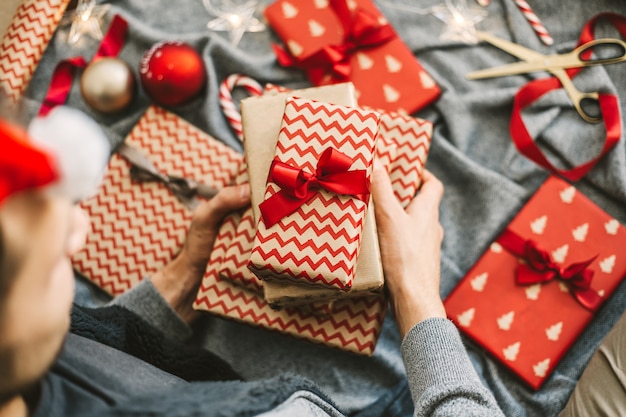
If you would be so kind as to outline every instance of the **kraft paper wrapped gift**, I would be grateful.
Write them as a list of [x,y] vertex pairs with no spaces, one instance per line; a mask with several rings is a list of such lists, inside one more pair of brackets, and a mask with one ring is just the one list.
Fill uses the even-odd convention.
[[[114,296],[125,292],[147,276],[157,271],[173,258],[183,243],[191,218],[191,211],[179,201],[164,184],[156,182],[137,183],[131,179],[129,163],[117,153],[111,156],[99,193],[81,204],[89,215],[92,229],[87,238],[86,247],[72,258],[73,266],[80,273]],[[232,182],[243,161],[242,155],[213,138],[181,118],[159,107],[153,106],[148,109],[125,139],[125,143],[139,149],[161,172],[198,181],[216,188],[220,188]]]
[[[70,0],[23,0],[17,7],[14,14],[5,31],[0,44],[0,96],[5,95],[14,102],[17,102],[28,85],[57,27]],[[6,28],[0,27],[0,31]]]
[[352,81],[356,87],[359,104],[384,110],[411,114],[431,103],[440,95],[440,89],[436,82],[424,69],[371,0],[279,0],[265,8],[265,15],[272,28],[284,43],[286,49],[275,47],[279,62],[284,65],[303,68],[313,85],[327,85],[333,83]]
[[311,311],[289,308],[275,310],[263,300],[262,296],[229,280],[219,279],[218,270],[223,261],[225,253],[235,233],[237,225],[236,219],[226,218],[221,227],[196,299],[193,306],[196,310],[205,311],[247,324],[264,328],[325,345],[365,355],[371,355],[374,351],[379,336],[386,311],[386,298],[381,295],[340,300],[333,304],[331,314],[321,314],[317,311]]
[[[274,158],[268,179],[264,199],[259,205],[260,216],[257,222],[257,229],[249,266],[262,280],[277,279],[347,290],[351,289],[361,240],[363,223],[369,202],[369,182],[379,121],[378,113],[301,98],[287,97]],[[309,189],[289,189],[292,175],[300,179],[310,175],[312,179],[306,181],[301,185],[318,184],[322,186]],[[305,192],[306,198],[293,199],[299,192]],[[280,211],[291,204],[291,210]]]
[[486,349],[505,366],[518,375],[534,389],[538,389],[546,380],[564,355],[594,317],[594,313],[613,292],[626,274],[626,228],[568,183],[552,175],[537,191],[507,227],[479,259],[445,301],[446,311],[460,329]]

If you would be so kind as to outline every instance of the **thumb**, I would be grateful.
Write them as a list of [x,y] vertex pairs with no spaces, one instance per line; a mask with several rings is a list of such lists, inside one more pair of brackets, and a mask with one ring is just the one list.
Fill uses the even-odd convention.
[[384,227],[388,220],[387,219],[393,218],[403,213],[403,209],[393,192],[391,181],[387,172],[383,165],[375,162],[372,177],[372,194],[374,201],[374,206],[376,218],[379,225]]
[[194,213],[195,220],[203,227],[217,227],[225,216],[232,211],[243,208],[250,204],[250,189],[249,184],[224,187],[209,201],[199,206]]

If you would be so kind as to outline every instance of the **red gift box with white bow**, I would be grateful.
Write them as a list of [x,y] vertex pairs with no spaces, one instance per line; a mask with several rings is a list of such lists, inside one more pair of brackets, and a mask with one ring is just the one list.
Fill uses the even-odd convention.
[[518,375],[534,389],[539,389],[567,351],[593,318],[595,312],[614,291],[626,273],[626,255],[622,249],[626,246],[626,228],[568,183],[551,175],[479,259],[444,302],[449,318],[466,334],[485,348],[504,365]]
[[285,45],[285,49],[276,45],[275,50],[279,61],[282,65],[303,68],[313,85],[324,85],[349,81],[354,82],[358,100],[361,105],[409,114],[416,112],[432,102],[440,95],[440,88],[415,57],[371,0],[279,0],[265,8],[265,17]]

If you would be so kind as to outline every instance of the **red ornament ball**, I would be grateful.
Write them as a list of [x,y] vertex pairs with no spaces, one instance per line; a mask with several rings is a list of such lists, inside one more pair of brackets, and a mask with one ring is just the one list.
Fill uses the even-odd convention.
[[140,67],[140,77],[143,88],[151,99],[158,104],[164,106],[176,106],[188,102],[201,92],[206,82],[207,74],[204,63],[199,53],[192,47],[186,43],[174,41],[165,41],[154,44],[143,56]]

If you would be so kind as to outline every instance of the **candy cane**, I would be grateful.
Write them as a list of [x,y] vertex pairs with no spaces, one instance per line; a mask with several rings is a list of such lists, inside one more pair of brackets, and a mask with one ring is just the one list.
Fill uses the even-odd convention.
[[516,4],[526,19],[531,25],[535,32],[543,42],[543,43],[547,45],[551,45],[555,42],[541,22],[528,3],[524,0],[514,0]]
[[219,99],[222,110],[226,118],[237,136],[241,140],[243,140],[243,129],[241,119],[241,115],[237,107],[234,103],[231,92],[237,87],[242,87],[246,89],[250,95],[258,96],[263,94],[263,88],[258,82],[251,78],[240,74],[232,74],[225,79],[221,84],[219,90]]

